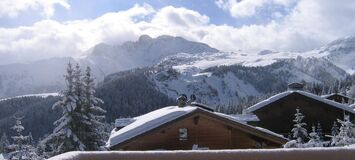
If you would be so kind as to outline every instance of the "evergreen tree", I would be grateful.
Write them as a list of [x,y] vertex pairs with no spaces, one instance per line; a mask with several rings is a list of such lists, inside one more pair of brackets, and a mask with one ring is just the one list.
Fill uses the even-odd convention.
[[343,146],[353,144],[355,143],[355,138],[353,134],[352,130],[354,126],[350,120],[349,116],[344,116],[344,121],[338,119],[338,123],[342,124],[341,125],[339,133],[334,137],[332,139],[331,145],[334,146]]
[[26,150],[28,147],[26,144],[27,141],[28,143],[29,136],[23,136],[22,133],[24,129],[24,128],[21,121],[24,118],[22,117],[15,117],[16,121],[16,124],[12,127],[10,128],[13,129],[16,133],[16,135],[11,137],[13,139],[14,143],[14,144],[9,147],[14,150],[13,152],[9,153],[10,157],[10,159],[17,159],[22,160],[25,156],[27,159],[27,154]]
[[316,130],[316,128],[313,124],[312,128],[312,132],[310,133],[309,134],[309,140],[305,145],[305,147],[323,147],[322,141],[321,140]]
[[307,124],[302,122],[304,116],[300,111],[297,107],[295,115],[295,119],[292,121],[296,124],[294,124],[294,128],[291,131],[293,135],[293,138],[297,140],[298,143],[302,144],[307,137],[307,130],[308,129],[304,128]]
[[84,123],[85,136],[84,141],[85,145],[87,146],[87,150],[100,150],[100,146],[103,146],[105,143],[105,134],[103,126],[104,127],[105,126],[103,122],[105,118],[104,114],[107,112],[98,105],[100,104],[104,104],[102,100],[94,96],[95,91],[94,88],[94,80],[91,75],[91,71],[90,67],[87,67],[84,77],[82,79],[82,84],[83,88],[82,89],[83,93],[81,97],[82,104],[84,112],[87,118],[88,123]]
[[10,145],[10,143],[7,137],[6,133],[3,133],[3,134],[0,139],[0,153],[5,153],[6,152],[6,148]]
[[292,138],[294,139],[288,142],[283,146],[286,148],[300,148],[304,147],[304,142],[305,140],[308,136],[307,129],[303,127],[307,126],[305,125],[307,124],[302,122],[302,121],[304,117],[305,116],[301,113],[299,108],[297,108],[296,111],[295,115],[295,119],[292,121],[296,124],[294,124],[294,128],[291,130],[292,134]]
[[78,135],[81,133],[78,133],[80,125],[81,113],[81,109],[78,105],[79,98],[77,94],[78,92],[78,87],[73,85],[77,84],[76,83],[77,77],[74,77],[77,73],[70,63],[68,63],[66,76],[64,76],[66,81],[66,89],[62,92],[63,98],[59,101],[53,105],[53,109],[58,107],[62,109],[62,117],[53,123],[57,127],[52,131],[54,132],[42,141],[44,147],[45,145],[45,151],[47,156],[52,156],[66,152],[71,151],[80,150],[84,150],[85,146],[79,138]]
[[332,127],[331,131],[331,135],[334,137],[339,133],[339,128],[336,122],[337,121],[334,121]]

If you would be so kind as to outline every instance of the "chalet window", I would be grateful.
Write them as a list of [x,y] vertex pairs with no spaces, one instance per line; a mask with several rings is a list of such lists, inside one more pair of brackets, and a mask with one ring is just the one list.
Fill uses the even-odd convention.
[[188,132],[187,128],[180,128],[179,131],[179,140],[181,141],[189,139],[188,138]]

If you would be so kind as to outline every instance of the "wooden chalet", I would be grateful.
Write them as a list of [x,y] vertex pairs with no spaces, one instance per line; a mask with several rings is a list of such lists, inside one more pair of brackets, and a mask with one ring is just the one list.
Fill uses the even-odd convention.
[[138,117],[133,118],[132,122],[123,128],[114,130],[111,135],[107,143],[107,148],[111,150],[180,150],[203,149],[238,149],[261,148],[279,148],[288,141],[282,136],[261,128],[251,126],[231,116],[215,112],[202,105],[195,105],[191,104],[186,106],[172,106],[159,109]]
[[307,128],[309,131],[314,123],[315,126],[319,122],[321,125],[324,133],[330,135],[333,122],[339,119],[343,119],[344,114],[350,115],[351,119],[354,120],[354,110],[347,105],[339,103],[333,100],[300,90],[298,86],[297,90],[293,88],[286,91],[278,94],[256,104],[252,106],[247,109],[247,113],[254,114],[258,117],[259,121],[253,122],[248,122],[250,124],[264,128],[285,136],[286,138],[289,135],[294,123],[293,121],[296,110],[298,107],[300,110],[300,112],[304,114],[304,122],[308,124]]

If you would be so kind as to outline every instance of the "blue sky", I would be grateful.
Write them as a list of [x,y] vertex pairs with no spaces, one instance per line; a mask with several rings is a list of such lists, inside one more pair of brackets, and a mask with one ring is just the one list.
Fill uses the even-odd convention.
[[0,64],[35,60],[44,58],[69,56],[76,57],[85,54],[87,50],[99,43],[106,43],[110,45],[118,45],[126,41],[136,41],[141,35],[146,34],[154,38],[161,35],[179,36],[189,40],[205,43],[222,51],[237,51],[241,50],[247,53],[258,52],[265,49],[277,51],[305,51],[318,48],[336,39],[355,35],[355,1],[351,0],[244,0],[154,0],[147,1],[139,0],[28,0],[24,1],[2,0],[0,4]]
[[[244,25],[257,24],[264,24],[272,20],[271,13],[277,11],[284,14],[287,14],[285,8],[279,5],[269,5],[258,9],[259,13],[249,17],[234,18],[228,13],[218,7],[214,0],[152,0],[148,1],[140,0],[71,0],[67,1],[70,6],[70,10],[58,5],[54,6],[55,10],[55,14],[50,18],[60,22],[67,21],[85,19],[94,19],[108,12],[115,12],[127,10],[136,4],[142,4],[146,3],[157,9],[162,8],[167,6],[182,7],[199,12],[200,13],[206,15],[210,18],[210,23],[218,25],[226,24],[237,27]],[[15,18],[4,17],[0,18],[0,27],[11,27],[32,25],[34,23],[44,18],[36,10],[30,9],[25,11]]]

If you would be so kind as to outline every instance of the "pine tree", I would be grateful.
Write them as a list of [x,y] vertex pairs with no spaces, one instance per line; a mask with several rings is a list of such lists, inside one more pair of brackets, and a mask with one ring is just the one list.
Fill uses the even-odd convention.
[[334,121],[332,127],[331,131],[331,135],[334,137],[339,133],[339,128],[336,122],[337,121]]
[[82,89],[83,93],[82,98],[83,108],[88,119],[89,123],[85,123],[86,127],[85,126],[86,136],[84,143],[85,143],[87,147],[87,150],[100,150],[100,146],[103,146],[105,143],[105,138],[106,136],[104,130],[104,125],[103,121],[105,118],[104,114],[107,112],[98,105],[100,104],[104,104],[102,100],[94,96],[95,91],[94,88],[94,80],[91,75],[91,71],[90,67],[87,67],[84,77],[82,79],[83,84],[82,82],[83,87]]
[[354,126],[350,120],[350,117],[345,115],[344,116],[344,121],[338,119],[338,123],[342,124],[341,125],[339,133],[334,137],[332,139],[331,145],[334,146],[343,146],[353,144],[355,143],[355,138],[353,134],[352,129]]
[[77,78],[75,75],[77,74],[70,63],[68,63],[67,70],[67,74],[64,76],[66,81],[66,89],[62,92],[63,98],[52,106],[54,108],[58,107],[62,109],[62,117],[53,123],[56,126],[51,135],[44,139],[42,143],[44,143],[46,155],[52,156],[66,152],[71,151],[80,150],[84,150],[85,146],[79,138],[78,135],[81,133],[78,133],[80,126],[81,112],[81,108],[78,104],[79,98],[77,94],[78,92],[77,88],[79,87],[75,86]]
[[294,124],[294,128],[291,130],[292,134],[292,138],[295,139],[288,142],[283,146],[286,148],[300,148],[305,146],[303,145],[305,140],[308,136],[307,129],[303,127],[307,126],[305,125],[307,124],[302,122],[302,121],[304,117],[305,116],[301,113],[299,108],[297,108],[296,111],[295,115],[295,119],[292,121],[296,124]]
[[0,139],[0,153],[5,153],[6,152],[6,148],[10,145],[10,143],[5,132],[4,132]]
[[305,147],[322,147],[323,145],[321,140],[316,130],[316,128],[313,124],[312,129],[312,131],[313,132],[309,133],[309,140],[305,145]]
[[26,158],[26,151],[27,147],[26,142],[28,141],[29,137],[27,136],[23,136],[22,133],[24,129],[24,128],[21,121],[24,118],[22,117],[14,117],[16,120],[16,124],[12,127],[10,128],[13,129],[16,133],[16,135],[11,137],[15,143],[10,147],[15,150],[9,154],[11,159],[17,159],[22,160],[25,156]]

